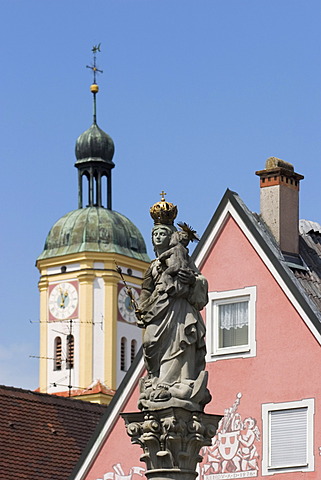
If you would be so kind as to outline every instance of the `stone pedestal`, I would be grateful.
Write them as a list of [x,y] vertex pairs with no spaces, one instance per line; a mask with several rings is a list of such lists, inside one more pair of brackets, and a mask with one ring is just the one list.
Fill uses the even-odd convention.
[[196,480],[196,466],[202,459],[199,453],[202,447],[211,445],[211,439],[215,435],[221,416],[205,414],[201,412],[194,412],[176,407],[159,410],[128,413],[122,413],[121,415],[125,421],[127,432],[131,439],[132,443],[140,445],[144,452],[140,459],[146,463],[147,470],[146,474],[147,480]]

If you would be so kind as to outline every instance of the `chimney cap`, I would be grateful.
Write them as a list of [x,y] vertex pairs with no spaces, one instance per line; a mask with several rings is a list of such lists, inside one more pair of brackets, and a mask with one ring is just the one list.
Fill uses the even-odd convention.
[[282,168],[291,172],[294,172],[294,168],[292,164],[276,157],[272,156],[267,159],[265,165],[265,169],[268,170],[278,168]]
[[[292,164],[276,157],[269,157],[265,163],[265,169],[263,170],[256,171],[255,174],[261,177],[261,180],[268,177],[276,177],[281,178],[283,176],[288,178],[292,178],[293,180],[298,181],[303,180],[304,176],[295,172]],[[268,186],[267,184],[265,185],[261,181],[261,186]],[[272,186],[270,183],[269,186]]]

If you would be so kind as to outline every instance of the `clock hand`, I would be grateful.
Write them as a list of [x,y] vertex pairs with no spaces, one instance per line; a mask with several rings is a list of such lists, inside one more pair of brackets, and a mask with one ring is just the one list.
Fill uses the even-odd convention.
[[142,313],[134,296],[132,289],[128,286],[124,277],[121,269],[117,264],[115,260],[114,261],[116,266],[116,270],[117,272],[120,276],[124,283],[126,290],[127,294],[130,299],[131,304],[135,310],[135,314],[138,320],[142,319]]
[[60,297],[60,307],[64,307],[64,302],[63,291],[61,287],[59,287]]
[[61,308],[65,308],[65,300],[68,295],[68,292],[65,291],[64,294],[61,290],[61,301],[60,306]]
[[64,299],[62,289],[60,289],[60,307],[64,307]]

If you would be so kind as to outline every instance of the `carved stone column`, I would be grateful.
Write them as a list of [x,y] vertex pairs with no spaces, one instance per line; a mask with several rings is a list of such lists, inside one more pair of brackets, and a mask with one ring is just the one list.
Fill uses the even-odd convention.
[[211,415],[200,412],[193,412],[177,407],[173,407],[159,410],[128,413],[120,414],[124,418],[128,434],[131,438],[132,443],[140,445],[144,452],[140,459],[146,463],[147,470],[146,474],[147,480],[196,480],[196,466],[202,459],[199,453],[202,447],[211,445],[211,439],[215,435],[219,421],[222,417],[218,415]]

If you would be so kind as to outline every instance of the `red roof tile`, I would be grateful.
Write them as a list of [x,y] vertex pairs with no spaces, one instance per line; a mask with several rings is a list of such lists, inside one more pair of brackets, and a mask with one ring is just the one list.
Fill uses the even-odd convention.
[[98,404],[29,391],[10,387],[0,386],[0,407],[2,414],[0,418],[0,477],[9,480],[66,480],[70,474],[96,427],[101,417],[106,411],[106,407]]

